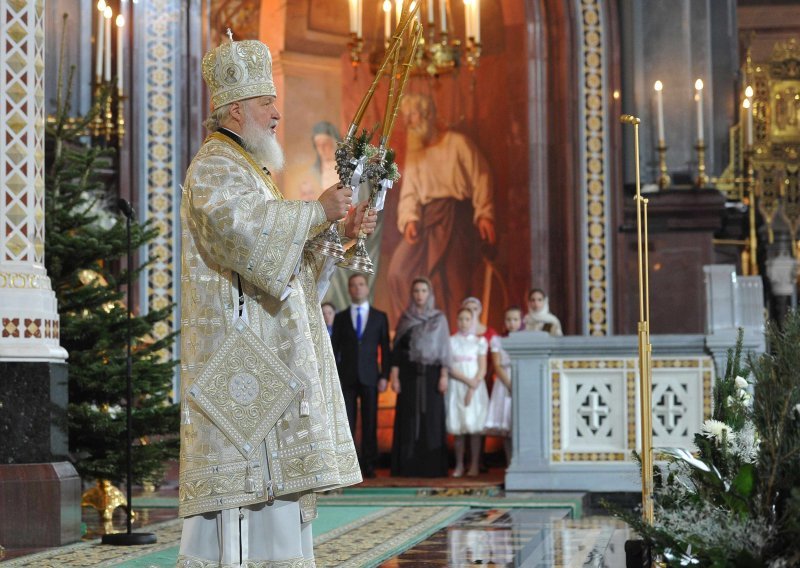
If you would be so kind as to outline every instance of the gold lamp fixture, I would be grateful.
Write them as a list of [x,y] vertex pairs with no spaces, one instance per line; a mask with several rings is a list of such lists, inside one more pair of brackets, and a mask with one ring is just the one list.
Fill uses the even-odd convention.
[[[412,63],[411,73],[415,75],[439,76],[450,73],[461,67],[463,61],[469,70],[473,70],[478,66],[482,51],[481,36],[481,19],[480,0],[372,0],[371,5],[382,21],[382,41],[375,41],[375,48],[369,56],[370,68],[374,74],[384,58],[392,37],[392,31],[400,20],[404,3],[410,3],[413,8],[419,1],[416,19],[426,30],[420,42]],[[364,17],[364,3],[368,0],[349,0],[350,38],[348,48],[352,65],[356,67],[360,64],[365,41],[363,31]],[[463,1],[464,13],[464,38],[456,37],[453,28],[452,2]]]

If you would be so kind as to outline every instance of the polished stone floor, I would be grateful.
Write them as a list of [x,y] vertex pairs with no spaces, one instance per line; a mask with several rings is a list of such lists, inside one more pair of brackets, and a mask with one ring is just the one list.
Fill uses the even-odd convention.
[[[372,506],[382,505],[395,510],[392,514],[402,518],[404,508],[434,506],[457,512],[447,518],[446,526],[431,524],[427,530],[420,529],[407,543],[395,549],[379,563],[369,562],[369,566],[393,568],[425,567],[502,566],[542,568],[547,567],[620,567],[625,565],[624,542],[632,536],[625,525],[586,506],[589,500],[576,497],[584,506],[570,504],[566,494],[555,500],[556,494],[504,494],[498,484],[491,484],[497,475],[489,474],[474,482],[476,487],[460,489],[445,486],[437,490],[390,489],[393,502],[379,491],[391,480],[378,478],[368,488],[320,501],[329,505]],[[139,493],[134,502],[139,502],[134,530],[148,530],[148,526],[176,519],[177,490],[174,486],[163,487],[156,493]],[[379,522],[372,522],[330,541],[319,548],[318,566],[337,566],[326,547],[340,554],[378,530]],[[82,512],[86,530],[85,539],[95,539],[104,533],[124,530],[125,518],[123,509],[117,509],[112,524],[103,524],[96,511],[86,508]],[[23,561],[25,555],[37,552],[33,550],[8,550],[5,560]],[[140,566],[174,566],[174,560],[165,559]],[[387,525],[385,537],[397,531]],[[173,535],[176,547],[179,532]],[[471,494],[475,503],[466,502]],[[539,506],[528,504],[538,499]],[[392,524],[388,516],[383,524]],[[365,565],[344,562],[344,565]]]
[[617,567],[625,565],[624,542],[630,536],[625,525],[611,518],[598,516],[581,519],[570,519],[566,510],[515,509],[499,510],[472,510],[453,523],[397,556],[380,564],[385,568],[401,567],[406,568],[418,567],[505,566],[542,568],[549,567]]

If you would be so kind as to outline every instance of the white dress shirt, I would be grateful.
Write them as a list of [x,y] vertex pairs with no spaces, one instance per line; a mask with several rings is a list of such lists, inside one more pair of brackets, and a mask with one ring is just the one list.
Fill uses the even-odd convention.
[[351,304],[350,308],[350,312],[353,329],[357,332],[357,323],[358,308],[361,308],[362,328],[362,335],[365,330],[369,312],[369,305],[368,300],[360,304]]

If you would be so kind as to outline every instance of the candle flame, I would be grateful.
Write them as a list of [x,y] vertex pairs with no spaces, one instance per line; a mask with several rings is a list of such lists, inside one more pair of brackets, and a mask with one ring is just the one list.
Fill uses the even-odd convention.
[[754,90],[753,90],[752,86],[748,85],[745,90],[745,96],[748,98],[752,98],[754,94]]
[[751,103],[749,98],[745,98],[742,104],[743,108],[748,109],[751,107]]
[[116,18],[116,26],[120,28],[124,27],[125,23],[125,20],[124,16],[120,14]]
[[389,0],[384,0],[383,5],[383,11],[386,12],[390,12],[391,10],[391,1]]
[[106,6],[105,0],[98,0],[97,5],[97,7],[99,11],[104,13]]
[[695,89],[699,91],[702,90],[704,85],[702,80],[701,79],[697,79],[695,83]]
[[654,86],[655,91],[662,91],[663,89],[663,85],[661,81],[660,80],[656,80]]
[[112,17],[112,10],[110,6],[106,6],[106,7],[103,13],[104,17],[104,18],[109,19]]

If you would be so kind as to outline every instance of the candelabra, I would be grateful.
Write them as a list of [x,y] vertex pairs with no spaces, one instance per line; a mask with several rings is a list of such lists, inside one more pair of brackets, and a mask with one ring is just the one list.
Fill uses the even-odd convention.
[[121,89],[118,90],[117,113],[117,129],[116,133],[120,144],[126,132],[125,128],[124,109],[124,102],[125,98]]
[[[459,68],[463,57],[467,67],[471,71],[477,68],[482,54],[480,0],[464,0],[464,33],[463,40],[455,37],[453,33],[451,7],[446,0],[438,0],[439,10],[434,9],[434,0],[430,0],[424,7],[419,6],[422,2],[410,2],[425,16],[418,19],[421,24],[425,20],[428,32],[425,40],[421,42],[411,73],[416,76],[425,75],[434,77],[448,74]],[[404,0],[378,0],[382,5],[384,42],[379,42],[369,57],[370,69],[374,74],[380,61],[382,61],[391,38],[390,32],[392,19],[393,5],[399,16],[404,6]],[[363,22],[363,4],[365,0],[350,0],[350,24],[351,40],[348,44],[350,59],[353,66],[358,66],[361,60],[361,50],[365,41],[361,34]]]
[[355,32],[351,32],[350,36],[350,40],[348,43],[348,47],[350,54],[351,63],[353,67],[357,67],[361,60],[361,53],[363,49],[364,39]]
[[666,161],[666,154],[667,148],[663,139],[659,139],[657,148],[659,167],[659,173],[657,181],[658,186],[661,190],[668,188],[671,184],[671,178],[668,173]]
[[482,48],[482,44],[471,37],[467,41],[465,52],[465,57],[468,69],[471,71],[478,67],[479,60],[481,55]]
[[698,188],[703,188],[707,186],[710,181],[706,172],[705,155],[706,146],[703,140],[699,140],[695,146],[695,150],[697,151],[698,159],[698,167],[697,176],[695,180],[695,186]]

